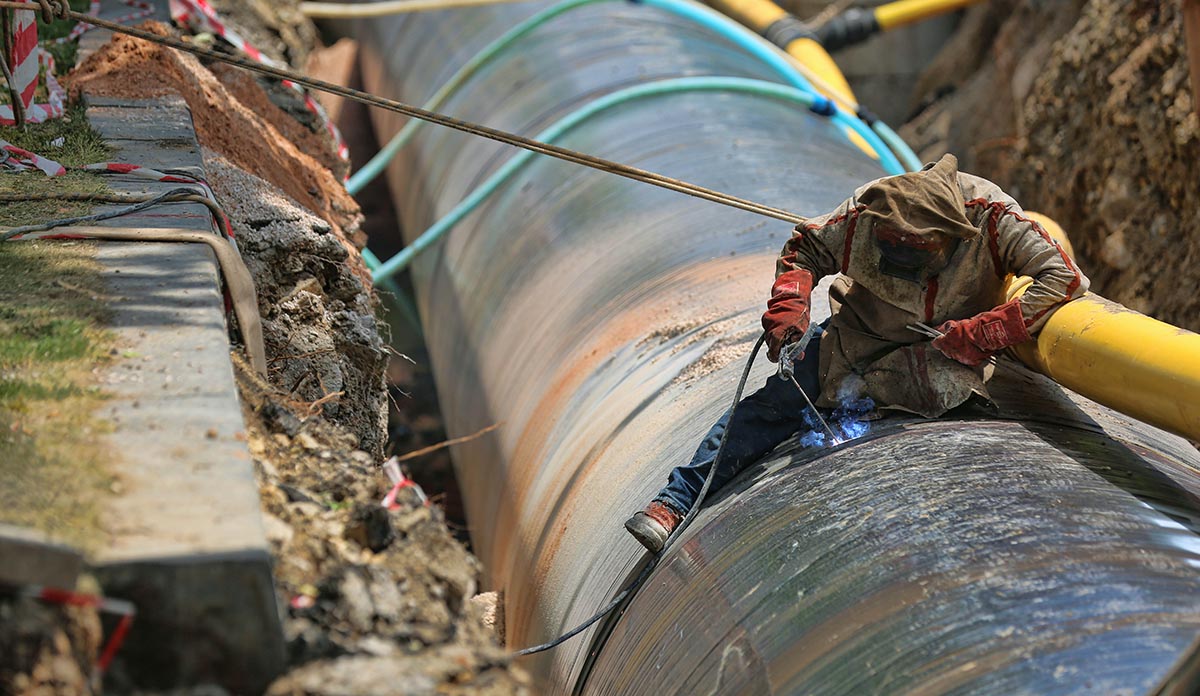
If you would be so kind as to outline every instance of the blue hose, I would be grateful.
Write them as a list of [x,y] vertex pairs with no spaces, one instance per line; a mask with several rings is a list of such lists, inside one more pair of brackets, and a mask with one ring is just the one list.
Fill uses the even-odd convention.
[[[734,43],[770,66],[787,82],[802,90],[817,94],[812,85],[782,53],[756,35],[723,15],[701,5],[683,0],[642,0],[641,3],[689,19]],[[435,111],[460,87],[482,67],[511,44],[557,16],[579,7],[613,0],[566,0],[528,18],[492,42],[465,64],[422,107]],[[423,122],[415,119],[409,121],[382,149],[347,180],[346,187],[351,194],[356,194],[383,171],[391,160],[409,141]],[[920,162],[902,140],[882,122],[877,122],[878,136],[874,131],[864,134],[862,129],[854,129],[876,152],[886,173],[896,174],[904,171],[880,136],[887,140],[905,159],[909,169],[920,168]]]
[[[827,99],[793,87],[763,80],[729,77],[689,77],[665,80],[638,85],[608,94],[589,103],[556,122],[536,136],[539,141],[551,143],[576,126],[601,112],[637,99],[675,93],[706,91],[722,91],[754,94],[800,104],[811,109],[828,109]],[[524,150],[509,160],[494,174],[410,244],[386,262],[373,270],[372,277],[377,282],[381,282],[407,267],[416,256],[437,241],[534,157],[537,153]],[[835,121],[857,129],[868,130],[861,120],[849,118],[839,111],[833,117]]]
[[877,120],[872,123],[872,127],[898,156],[907,171],[919,171],[923,165],[921,160],[904,140],[889,126],[881,120]]

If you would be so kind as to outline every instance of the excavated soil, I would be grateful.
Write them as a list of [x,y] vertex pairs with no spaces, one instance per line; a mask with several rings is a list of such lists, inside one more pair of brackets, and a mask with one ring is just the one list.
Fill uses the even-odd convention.
[[210,184],[233,226],[240,252],[256,282],[269,366],[265,380],[234,357],[250,451],[255,461],[278,596],[283,603],[289,670],[268,690],[272,694],[527,694],[527,679],[496,641],[494,601],[476,599],[481,565],[449,532],[441,508],[424,503],[411,488],[402,490],[394,508],[380,505],[390,487],[378,465],[386,436],[385,345],[379,334],[374,293],[357,250],[350,242],[361,220],[357,207],[324,165],[332,164],[323,142],[272,104],[255,81],[226,68],[207,69],[197,61],[120,36],[81,66],[71,85],[94,94],[131,97],[180,93],[191,107]]
[[92,694],[90,675],[83,670],[95,664],[101,645],[101,624],[96,609],[89,607],[72,607],[48,605],[32,598],[2,597],[0,601],[0,674],[0,693],[38,696],[56,694]]
[[[287,117],[276,108],[255,112],[253,103],[245,104],[195,57],[161,46],[120,34],[82,63],[66,81],[73,95],[84,89],[90,94],[124,98],[144,98],[174,94],[183,96],[191,110],[199,141],[227,157],[239,167],[254,172],[285,191],[292,198],[327,221],[350,248],[366,243],[359,233],[362,217],[357,205],[334,174],[313,156],[328,157],[327,146],[324,140],[303,138],[299,144],[291,142],[274,122]],[[141,27],[165,35],[173,31],[159,22],[146,22]],[[355,253],[353,263],[365,279],[366,271]],[[243,80],[233,80],[235,90],[243,91],[247,88]],[[305,152],[304,145],[315,149]]]
[[387,397],[382,379],[389,360],[375,315],[371,292],[350,269],[349,254],[328,223],[299,206],[274,185],[233,165],[229,160],[206,147],[202,151],[211,186],[232,222],[241,254],[256,281],[271,383],[294,399],[310,405],[306,409],[348,429],[358,437],[357,447],[377,455],[381,453],[386,439]]
[[[73,91],[86,90],[88,94],[132,98],[178,94],[188,103],[215,192],[230,217],[246,261],[256,280],[273,383],[298,399],[315,404],[312,409],[357,434],[360,447],[378,456],[386,440],[386,395],[382,380],[387,361],[368,273],[359,254],[361,212],[329,167],[342,166],[324,138],[311,132],[271,103],[262,89],[250,76],[220,64],[209,70],[193,57],[131,37],[117,36],[79,66],[68,79]],[[163,34],[171,31],[164,25],[149,22],[145,26]]]
[[285,625],[291,669],[268,690],[269,694],[526,694],[527,678],[507,657],[471,600],[478,587],[481,565],[448,531],[439,507],[425,505],[412,488],[401,489],[397,509],[386,509],[379,504],[391,488],[370,455],[354,448],[354,436],[318,418],[304,418],[304,407],[237,364],[250,449],[256,463],[269,541],[274,555],[277,593],[288,603]]
[[1192,233],[1200,223],[1200,124],[1193,106],[1179,3],[1148,0],[1099,0],[1046,3],[1033,0],[996,0],[968,11],[960,30],[922,79],[921,112],[901,132],[922,149],[925,158],[947,150],[958,153],[965,169],[989,177],[1013,193],[1026,208],[1049,214],[1066,228],[1097,293],[1176,325],[1200,332],[1200,237]]

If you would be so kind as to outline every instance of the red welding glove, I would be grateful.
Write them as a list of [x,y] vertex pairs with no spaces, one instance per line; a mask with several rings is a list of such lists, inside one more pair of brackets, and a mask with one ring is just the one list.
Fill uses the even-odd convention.
[[777,277],[772,287],[771,296],[767,303],[767,309],[762,318],[762,324],[766,333],[769,360],[777,363],[781,348],[789,342],[800,338],[808,328],[810,320],[810,299],[813,283],[813,276],[809,271],[798,269],[786,272]]
[[1017,298],[1005,304],[967,319],[947,321],[937,328],[945,335],[932,340],[932,345],[947,357],[969,366],[978,366],[998,351],[1030,339]]

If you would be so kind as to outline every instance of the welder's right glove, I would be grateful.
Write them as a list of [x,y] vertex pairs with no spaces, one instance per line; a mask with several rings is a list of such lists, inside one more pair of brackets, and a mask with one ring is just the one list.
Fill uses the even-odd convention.
[[778,276],[773,284],[771,296],[767,303],[767,309],[762,318],[762,324],[765,331],[769,360],[777,363],[781,347],[802,337],[808,328],[810,321],[810,299],[813,283],[813,276],[808,270],[796,269],[784,273]]
[[978,366],[999,351],[1030,339],[1019,304],[1019,299],[1014,299],[993,309],[963,320],[954,320],[943,323],[938,329],[944,335],[933,340],[932,345],[947,357],[969,366]]

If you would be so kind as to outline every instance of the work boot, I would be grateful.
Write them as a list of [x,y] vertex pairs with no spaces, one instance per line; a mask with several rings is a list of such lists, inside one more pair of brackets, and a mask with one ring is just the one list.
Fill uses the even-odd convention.
[[656,500],[651,502],[644,510],[636,513],[625,522],[626,529],[645,547],[653,553],[658,553],[663,547],[670,534],[681,522],[683,515],[664,503]]

